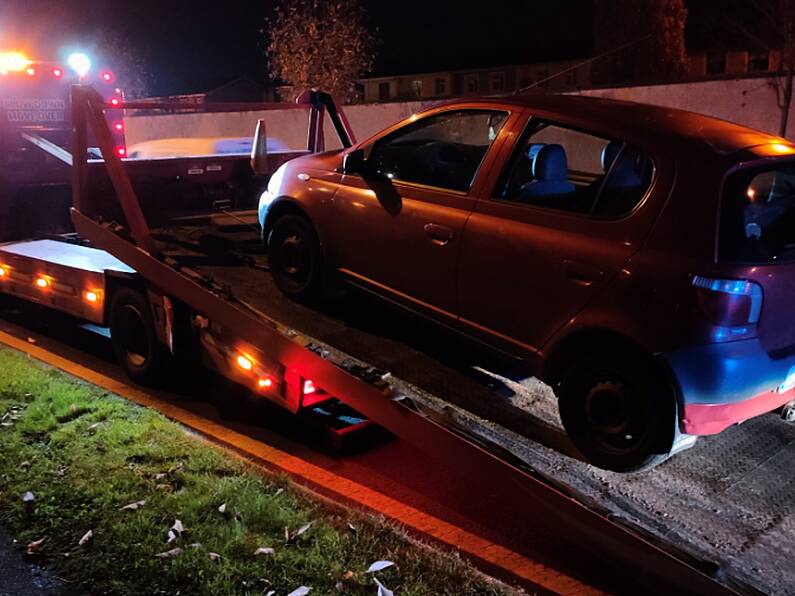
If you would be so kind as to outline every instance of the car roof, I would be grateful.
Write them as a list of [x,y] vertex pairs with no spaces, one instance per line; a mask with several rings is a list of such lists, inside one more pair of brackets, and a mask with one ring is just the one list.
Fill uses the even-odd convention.
[[612,133],[626,138],[642,136],[646,140],[664,142],[670,145],[689,146],[694,149],[707,150],[722,155],[733,153],[752,146],[775,143],[791,144],[786,139],[724,120],[689,111],[641,103],[590,96],[534,93],[519,95],[475,98],[445,102],[445,106],[478,103],[495,103],[513,107],[529,108],[543,112],[545,118],[554,118],[556,112],[565,120],[575,119],[585,127],[604,134]]

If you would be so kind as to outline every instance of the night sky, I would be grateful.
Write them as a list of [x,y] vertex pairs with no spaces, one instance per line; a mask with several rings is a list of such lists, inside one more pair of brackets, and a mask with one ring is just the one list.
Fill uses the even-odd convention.
[[[89,51],[106,36],[138,58],[151,77],[150,88],[154,95],[208,90],[242,75],[263,81],[267,75],[267,62],[264,54],[266,19],[272,12],[274,1],[208,0],[0,0],[0,49],[10,46],[23,47],[30,53],[55,59],[69,47],[86,47]],[[374,75],[533,62],[587,56],[593,47],[591,0],[490,0],[474,3],[421,0],[391,0],[380,2],[362,1],[381,42]]]
[[[100,0],[0,0],[0,46],[25,46],[29,52],[56,57],[67,47],[84,46],[90,48],[106,35],[135,51],[151,74],[151,92],[161,94],[206,90],[242,75],[263,79],[267,74],[262,31],[273,8],[274,1]],[[585,55],[592,45],[590,0],[537,1],[531,0],[489,0],[473,7],[471,3],[406,0],[363,3],[382,42],[376,67],[378,73],[409,72],[460,67],[529,62]]]

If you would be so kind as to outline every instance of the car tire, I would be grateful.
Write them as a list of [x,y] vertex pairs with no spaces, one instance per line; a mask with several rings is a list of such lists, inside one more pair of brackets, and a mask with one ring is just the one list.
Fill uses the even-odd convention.
[[272,276],[276,285],[285,295],[294,300],[303,302],[315,299],[320,295],[323,274],[319,241],[316,233],[310,221],[301,215],[289,214],[281,217],[275,221],[268,237],[268,257]]
[[632,472],[650,469],[668,459],[674,441],[676,421],[676,402],[673,392],[651,365],[642,358],[633,355],[604,353],[584,355],[573,361],[566,369],[556,390],[559,400],[559,411],[564,427],[572,441],[589,462],[600,468],[620,472]]
[[110,308],[110,325],[112,345],[117,362],[121,365],[128,377],[137,383],[150,386],[162,384],[171,360],[168,351],[159,339],[150,304],[145,294],[132,288],[120,288],[114,294]]

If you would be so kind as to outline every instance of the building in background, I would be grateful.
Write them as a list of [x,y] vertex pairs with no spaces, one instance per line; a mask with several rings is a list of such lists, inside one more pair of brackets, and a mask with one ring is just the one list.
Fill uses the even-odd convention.
[[[362,100],[366,103],[436,99],[472,96],[496,95],[513,92],[519,89],[538,92],[563,92],[594,88],[591,73],[591,64],[583,59],[488,68],[454,70],[362,78],[360,82],[362,89]],[[777,72],[780,68],[780,55],[779,51],[711,50],[688,54],[687,80],[692,81],[726,77],[761,76]],[[635,81],[639,85],[647,81]]]

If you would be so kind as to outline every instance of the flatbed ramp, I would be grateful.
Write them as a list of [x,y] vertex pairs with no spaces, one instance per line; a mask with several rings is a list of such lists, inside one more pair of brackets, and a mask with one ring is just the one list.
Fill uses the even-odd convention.
[[[201,229],[182,228],[163,231],[179,242],[195,269],[232,288],[237,299],[321,345],[339,352],[337,358],[349,356],[390,373],[390,382],[436,419],[545,478],[587,506],[687,554],[713,568],[718,577],[750,586],[765,593],[795,594],[795,576],[789,565],[795,543],[795,427],[773,414],[754,419],[714,437],[702,438],[695,446],[650,472],[626,475],[600,470],[580,460],[561,427],[552,390],[533,378],[517,378],[509,363],[504,363],[438,327],[384,305],[358,292],[346,292],[312,308],[294,303],[280,294],[267,271],[267,259],[259,253],[255,231],[245,242],[237,230],[234,255],[201,256]],[[191,251],[189,237],[196,243]]]

